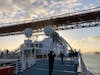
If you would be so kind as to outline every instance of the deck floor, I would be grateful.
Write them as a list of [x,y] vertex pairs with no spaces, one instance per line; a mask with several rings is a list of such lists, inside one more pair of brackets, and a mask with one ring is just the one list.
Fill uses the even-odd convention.
[[[78,75],[77,70],[76,72],[76,68],[77,66],[72,62],[74,61],[64,60],[64,64],[61,64],[61,60],[55,60],[53,71],[53,75]],[[33,66],[29,69],[27,69],[24,73],[23,71],[22,75],[49,75],[48,72],[48,66],[49,68],[48,64],[48,60],[43,60],[39,61]]]

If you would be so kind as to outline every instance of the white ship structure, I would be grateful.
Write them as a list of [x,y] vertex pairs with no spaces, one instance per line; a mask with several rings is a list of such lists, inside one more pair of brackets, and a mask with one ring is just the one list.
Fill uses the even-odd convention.
[[[57,75],[55,74],[62,75],[91,75],[91,73],[90,73],[85,65],[84,60],[83,62],[82,56],[80,52],[81,51],[77,51],[72,48],[67,41],[56,32],[51,26],[48,26],[44,28],[44,34],[48,37],[41,41],[33,41],[29,38],[32,36],[32,30],[28,28],[24,30],[26,31],[24,32],[26,37],[27,37],[27,40],[24,40],[24,41],[23,45],[19,46],[21,47],[19,48],[15,51],[15,54],[10,54],[8,55],[4,54],[3,56],[1,55],[2,58],[0,60],[0,66],[14,66],[14,74],[19,75],[19,74],[24,75],[38,75],[42,74],[47,75],[48,73],[48,53],[52,50],[54,51],[56,55],[54,67],[53,75]],[[61,65],[60,62],[60,58],[59,56],[61,51],[63,52],[65,57],[64,58],[64,65]],[[77,56],[70,58],[68,54],[72,52],[76,52],[78,53]],[[68,48],[69,46],[70,50],[68,50]],[[9,57],[11,58],[8,58]]]

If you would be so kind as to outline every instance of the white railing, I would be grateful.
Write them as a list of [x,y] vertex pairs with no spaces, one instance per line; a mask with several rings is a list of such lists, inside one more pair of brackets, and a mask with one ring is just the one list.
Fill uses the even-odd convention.
[[14,74],[16,75],[21,72],[21,65],[20,60],[15,61],[12,65],[14,68]]
[[80,65],[81,71],[80,75],[91,75],[86,66],[80,53]]

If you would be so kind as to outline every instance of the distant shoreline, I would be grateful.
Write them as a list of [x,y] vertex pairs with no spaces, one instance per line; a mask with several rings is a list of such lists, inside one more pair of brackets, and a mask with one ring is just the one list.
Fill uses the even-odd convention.
[[94,52],[94,54],[100,54],[100,52]]
[[100,54],[100,52],[88,52],[86,53],[81,53],[84,54]]

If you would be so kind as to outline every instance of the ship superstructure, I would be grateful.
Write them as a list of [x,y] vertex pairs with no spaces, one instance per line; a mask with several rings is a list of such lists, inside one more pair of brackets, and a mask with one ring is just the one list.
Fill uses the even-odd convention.
[[[55,31],[54,30],[51,26],[47,26],[49,27],[46,27],[44,31],[46,33],[44,34],[48,36],[48,37],[41,41],[33,41],[29,38],[32,36],[32,30],[28,28],[26,29],[24,33],[27,38],[28,39],[24,40],[24,44],[19,47],[21,48],[17,48],[19,49],[15,51],[15,53],[19,50],[18,54],[17,52],[17,57],[13,59],[7,59],[6,57],[5,62],[3,59],[2,62],[0,64],[2,66],[13,66],[14,68],[14,74],[19,75],[17,74],[25,75],[29,74],[30,75],[42,75],[40,74],[47,75],[48,73],[48,54],[52,49],[55,52],[56,56],[54,65],[53,74],[53,75],[57,74],[64,75],[90,75],[90,72],[88,71],[86,66],[85,65],[81,55],[80,51],[73,50],[73,49],[67,41],[65,40]],[[61,50],[64,54],[64,63],[62,66],[61,62],[60,57],[59,57]],[[77,56],[74,56],[70,57],[69,53],[74,53],[77,52]],[[68,52],[68,48],[69,46],[70,50]],[[15,55],[12,56],[15,57]]]

